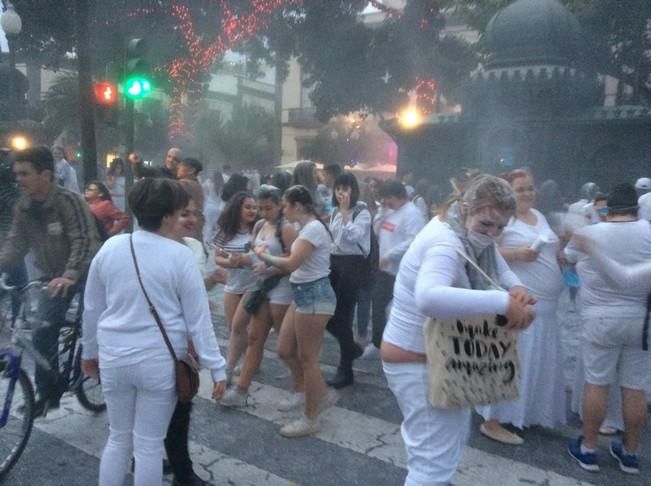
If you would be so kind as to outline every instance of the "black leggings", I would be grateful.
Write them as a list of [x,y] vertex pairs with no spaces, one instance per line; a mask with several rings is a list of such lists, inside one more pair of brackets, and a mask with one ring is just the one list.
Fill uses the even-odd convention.
[[354,341],[352,326],[357,299],[357,292],[365,278],[366,260],[362,255],[331,255],[331,266],[330,281],[337,299],[335,313],[327,325],[327,330],[338,340],[340,347],[340,366],[352,366],[353,357],[358,349],[357,345]]
[[374,276],[374,284],[372,292],[372,342],[378,349],[380,346],[384,330],[387,322],[386,309],[393,298],[393,289],[395,281],[395,276],[383,271],[378,271]]
[[170,421],[164,443],[167,455],[175,478],[179,483],[183,484],[190,481],[193,476],[193,465],[189,455],[188,446],[188,436],[192,403],[185,403],[177,402],[174,412]]

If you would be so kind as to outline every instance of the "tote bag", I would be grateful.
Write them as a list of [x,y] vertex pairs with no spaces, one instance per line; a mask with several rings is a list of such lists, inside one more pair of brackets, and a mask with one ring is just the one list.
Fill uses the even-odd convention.
[[[502,400],[510,400],[518,397],[520,377],[520,364],[517,351],[517,332],[505,330],[501,325],[502,316],[488,315],[461,319],[452,319],[446,320],[427,318],[424,324],[424,335],[429,377],[429,400],[432,406],[439,408],[458,408],[495,403]],[[496,288],[500,288],[480,268],[461,251],[457,250],[459,254],[478,270]]]

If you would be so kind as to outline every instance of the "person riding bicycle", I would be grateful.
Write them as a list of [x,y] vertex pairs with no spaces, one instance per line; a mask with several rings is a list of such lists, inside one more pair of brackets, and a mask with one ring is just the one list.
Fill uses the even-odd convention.
[[[0,272],[8,272],[31,251],[35,259],[37,269],[47,281],[47,295],[39,305],[40,319],[48,323],[33,331],[33,343],[37,351],[49,360],[54,370],[58,370],[58,337],[73,296],[82,288],[91,261],[100,246],[99,236],[92,216],[83,198],[79,195],[56,185],[53,178],[55,162],[49,148],[38,146],[15,152],[13,170],[22,193],[15,207],[12,225],[0,251]],[[37,399],[35,405],[35,416],[42,416],[50,408],[58,408],[61,393],[56,373],[51,373],[37,366],[35,372]]]

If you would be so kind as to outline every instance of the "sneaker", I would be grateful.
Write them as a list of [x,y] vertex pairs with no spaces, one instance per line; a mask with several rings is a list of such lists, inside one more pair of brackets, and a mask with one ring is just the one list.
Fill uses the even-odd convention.
[[34,418],[46,417],[49,410],[56,409],[60,408],[60,403],[59,399],[53,399],[37,398],[34,403],[33,410],[33,414]]
[[289,398],[285,400],[281,401],[277,408],[280,412],[288,412],[299,408],[303,406],[305,401],[305,396],[303,392],[293,392]]
[[320,415],[330,408],[335,406],[339,398],[338,393],[332,388],[328,387],[325,393],[321,397],[318,404],[318,414]]
[[237,389],[237,386],[232,388],[228,389],[219,403],[223,406],[228,407],[247,407],[248,392],[242,392]]
[[600,427],[599,432],[600,435],[615,435],[618,433],[618,429],[614,427],[603,425],[605,426]]
[[576,460],[580,467],[587,471],[593,472],[597,472],[601,469],[598,464],[597,455],[595,452],[589,453],[581,453],[581,446],[583,438],[582,436],[570,441],[567,449],[569,454]]
[[369,360],[375,360],[380,359],[380,349],[376,347],[373,343],[369,343],[364,350],[363,354],[361,355],[360,359]]
[[617,460],[622,471],[629,474],[639,474],[639,456],[636,454],[625,453],[622,443],[618,441],[612,441],[609,448],[611,456]]
[[320,430],[318,419],[310,419],[303,415],[301,418],[287,424],[280,429],[280,434],[285,437],[290,438],[306,437],[317,434]]

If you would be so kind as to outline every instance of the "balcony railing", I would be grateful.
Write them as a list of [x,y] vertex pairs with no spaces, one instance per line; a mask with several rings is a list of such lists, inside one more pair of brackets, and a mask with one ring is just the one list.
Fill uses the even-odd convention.
[[295,128],[314,129],[318,129],[324,125],[315,118],[316,108],[296,108],[294,109],[288,109],[287,112],[288,115],[286,124]]

